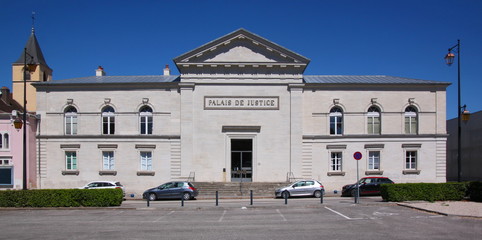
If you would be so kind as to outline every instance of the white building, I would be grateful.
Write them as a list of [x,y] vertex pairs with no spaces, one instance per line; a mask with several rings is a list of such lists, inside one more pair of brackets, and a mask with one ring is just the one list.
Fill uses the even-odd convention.
[[40,176],[39,181],[42,188],[78,187],[92,180],[118,180],[125,185],[128,193],[137,193],[166,181],[194,177],[196,182],[232,182],[237,181],[280,182],[298,178],[312,178],[320,180],[330,192],[356,180],[357,161],[352,157],[355,152],[361,152],[363,156],[359,163],[360,176],[381,175],[389,177],[396,182],[444,182],[446,174],[446,88],[450,83],[388,76],[350,76],[302,75],[310,60],[244,29],[240,29],[173,59],[181,76],[171,76],[167,68],[163,76],[106,76],[101,67],[95,76],[45,82],[33,84],[37,90],[37,113],[41,115],[41,131],[38,136]]

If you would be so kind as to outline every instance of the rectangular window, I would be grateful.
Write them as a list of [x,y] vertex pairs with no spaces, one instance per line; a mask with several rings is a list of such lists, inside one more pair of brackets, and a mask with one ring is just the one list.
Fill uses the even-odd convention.
[[417,168],[417,151],[406,151],[405,169],[410,170],[416,170]]
[[380,118],[378,117],[369,117],[368,120],[368,134],[380,134]]
[[140,152],[141,164],[141,170],[144,171],[151,171],[152,169],[152,152]]
[[107,116],[106,118],[105,116],[101,119],[103,119],[103,134],[114,134],[115,132],[115,117],[111,116]]
[[66,170],[77,170],[77,161],[76,152],[74,151],[67,151],[66,153],[65,151],[66,166]]
[[66,123],[65,127],[65,131],[66,135],[73,135],[77,134],[77,116],[75,115],[66,115],[65,118]]
[[141,116],[140,121],[141,134],[152,134],[153,120],[152,116]]
[[330,170],[333,171],[342,171],[342,153],[340,152],[333,152],[331,153],[331,157]]
[[369,151],[368,158],[368,169],[371,170],[380,170],[380,152],[378,151]]
[[410,134],[416,134],[418,130],[417,127],[417,118],[412,116],[405,116],[405,133]]
[[343,134],[343,121],[341,116],[330,116],[330,134],[333,135],[339,135]]
[[0,186],[7,187],[13,187],[13,168],[11,167],[3,167],[1,168],[0,169]]
[[112,151],[103,151],[103,170],[114,170],[115,165],[114,156],[114,152]]

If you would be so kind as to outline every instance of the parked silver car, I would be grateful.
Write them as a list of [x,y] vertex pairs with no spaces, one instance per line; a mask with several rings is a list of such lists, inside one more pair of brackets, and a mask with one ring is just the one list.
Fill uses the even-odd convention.
[[277,189],[276,189],[275,193],[275,197],[289,198],[291,196],[312,196],[318,198],[320,198],[324,193],[324,187],[319,181],[315,180],[301,180],[291,184],[288,186]]

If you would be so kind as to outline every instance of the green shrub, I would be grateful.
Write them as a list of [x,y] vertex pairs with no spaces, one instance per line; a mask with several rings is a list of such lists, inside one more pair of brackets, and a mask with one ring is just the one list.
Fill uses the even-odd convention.
[[121,189],[44,189],[42,190],[12,190],[0,191],[0,207],[97,207],[120,206],[123,198],[123,193]]
[[469,185],[468,194],[470,198],[471,201],[482,202],[482,182],[470,182]]
[[381,192],[382,198],[386,201],[399,202],[404,201],[408,201],[421,200],[433,202],[434,201],[461,200],[465,197],[467,189],[467,183],[406,183],[404,184],[385,184],[381,185]]

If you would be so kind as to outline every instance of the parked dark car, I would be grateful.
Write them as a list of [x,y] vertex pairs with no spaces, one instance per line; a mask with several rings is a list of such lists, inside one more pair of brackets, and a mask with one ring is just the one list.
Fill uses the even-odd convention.
[[324,193],[324,188],[323,186],[319,181],[315,180],[302,180],[291,184],[285,187],[280,188],[275,190],[275,197],[289,198],[291,196],[312,196],[318,198],[320,198]]
[[[394,182],[388,178],[386,177],[365,177],[359,180],[360,195],[380,195],[380,185],[383,184],[393,184]],[[343,186],[342,192],[342,196],[355,196],[356,194],[356,182],[355,184],[351,184]]]
[[172,182],[168,182],[161,185],[157,187],[146,190],[143,194],[143,199],[148,199],[152,201],[159,199],[180,199],[189,200],[194,198],[198,195],[198,191],[192,183],[184,181],[174,181]]

